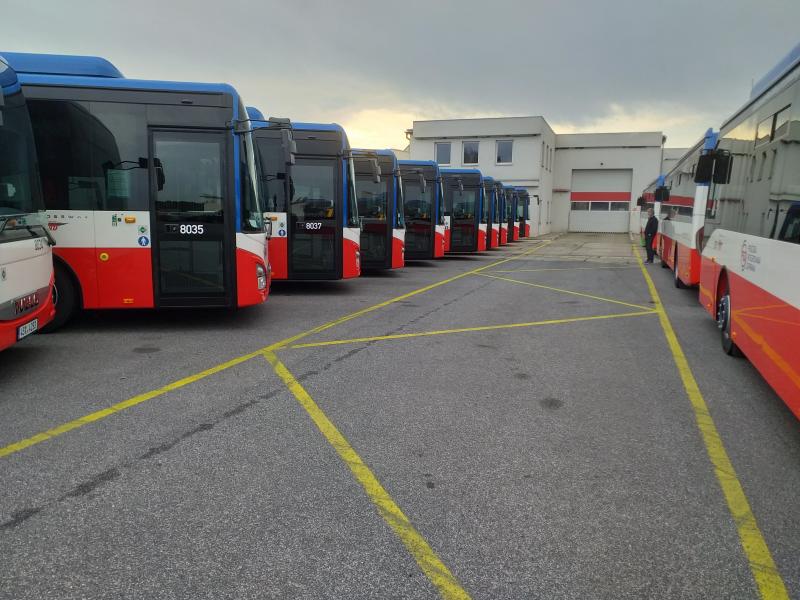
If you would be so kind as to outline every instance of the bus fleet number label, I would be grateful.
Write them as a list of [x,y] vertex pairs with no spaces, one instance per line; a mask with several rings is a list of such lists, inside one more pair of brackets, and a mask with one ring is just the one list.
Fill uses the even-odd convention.
[[182,224],[177,227],[179,234],[184,235],[202,235],[204,232],[204,225],[200,224]]
[[318,230],[322,229],[323,224],[320,222],[305,222],[305,223],[301,225],[301,227],[307,230]]

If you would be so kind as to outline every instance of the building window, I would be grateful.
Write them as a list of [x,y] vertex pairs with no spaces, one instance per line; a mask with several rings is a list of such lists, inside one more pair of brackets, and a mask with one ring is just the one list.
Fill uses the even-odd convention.
[[479,141],[465,141],[463,144],[463,165],[471,165],[478,164],[479,160]]
[[571,201],[571,209],[574,211],[588,211],[591,204],[587,201]]
[[496,143],[496,164],[511,164],[513,157],[513,140],[498,140]]
[[435,154],[436,162],[441,165],[447,165],[451,164],[451,144],[448,142],[436,142],[435,145]]
[[763,143],[770,141],[772,135],[773,115],[759,122],[757,129],[755,145],[757,146]]
[[618,201],[616,202],[610,202],[610,211],[629,211],[629,202],[624,202]]
[[779,111],[775,116],[773,139],[777,139],[783,135],[788,131],[789,119],[789,112],[790,106],[787,107]]

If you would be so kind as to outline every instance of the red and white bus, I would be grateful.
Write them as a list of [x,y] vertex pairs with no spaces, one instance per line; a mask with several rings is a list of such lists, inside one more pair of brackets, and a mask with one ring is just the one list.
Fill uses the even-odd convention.
[[240,307],[262,303],[267,299],[270,281],[264,224],[255,184],[255,161],[247,117],[238,93],[229,85],[128,80],[109,62],[101,58],[8,53],[9,63],[17,70],[31,113],[49,230],[57,242],[54,261],[57,304],[53,328],[64,324],[78,308]]
[[517,219],[519,230],[519,236],[525,238],[530,237],[531,233],[530,216],[529,218],[530,208],[530,193],[524,188],[516,188],[518,196],[517,213]]
[[508,241],[518,241],[520,236],[520,231],[518,217],[519,196],[516,188],[510,186],[506,186],[506,194],[507,198],[506,207],[506,219],[508,227]]
[[[659,230],[655,243],[662,267],[672,269],[675,287],[693,286],[698,285],[700,280],[700,250],[702,246],[709,193],[713,184],[711,180],[695,181],[696,168],[701,156],[714,151],[719,136],[710,128],[703,138],[689,150],[663,178],[661,192],[656,200],[656,192],[648,189],[645,195],[654,199],[654,212],[659,218]],[[644,213],[642,224],[646,223],[646,213]]]
[[700,274],[699,301],[720,326],[723,349],[729,354],[743,353],[796,415],[800,418],[800,354],[796,345],[800,330],[800,180],[800,49],[800,44],[756,85],[748,102],[721,126],[717,148],[698,159],[695,176],[698,181],[712,181],[706,212]]
[[405,266],[405,238],[406,234],[403,184],[396,155],[390,150],[353,149],[353,157],[359,218],[362,224],[360,243],[361,267],[365,270],[399,269]]
[[49,323],[55,315],[52,289],[53,285],[52,240],[47,231],[36,161],[34,139],[27,107],[16,74],[0,56],[0,350],[7,348]]
[[498,210],[499,240],[499,246],[507,245],[509,240],[508,233],[507,202],[508,204],[508,187],[498,181],[495,181]]
[[402,178],[405,211],[406,239],[405,258],[411,260],[443,258],[446,248],[446,234],[444,194],[439,166],[435,161],[399,160],[399,167]]
[[499,244],[500,225],[499,224],[499,206],[497,200],[497,193],[495,184],[495,180],[491,177],[485,176],[483,179],[483,207],[484,219],[487,223],[486,244],[487,249],[497,248]]
[[[266,120],[258,110],[251,107],[248,112],[254,127],[253,134],[258,156],[258,169],[266,220],[272,223],[269,245],[273,278],[277,280],[334,280],[358,277],[361,272],[360,241],[360,224],[356,199],[354,163],[347,136],[343,128],[336,124],[290,123],[286,120]],[[287,162],[285,130],[288,126],[291,130],[292,158]]]

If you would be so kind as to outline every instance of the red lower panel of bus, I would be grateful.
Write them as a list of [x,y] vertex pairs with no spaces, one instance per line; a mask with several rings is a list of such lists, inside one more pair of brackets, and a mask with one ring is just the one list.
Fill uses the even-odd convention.
[[51,276],[50,284],[45,298],[39,298],[40,304],[35,310],[16,319],[0,323],[0,351],[1,351],[13,345],[17,342],[18,328],[33,321],[38,318],[37,329],[40,329],[49,323],[55,316],[55,308],[52,297],[53,277]]
[[127,248],[73,248],[55,247],[54,251],[72,270],[78,279],[84,308],[92,309],[103,308],[153,308],[154,302],[151,249],[147,247]]
[[446,243],[446,235],[435,231],[434,238],[434,258],[439,258],[443,257],[445,253]]
[[345,279],[359,277],[361,271],[359,251],[359,246],[355,241],[344,238],[343,243],[342,268],[342,277]]
[[507,229],[501,227],[500,232],[500,239],[499,244],[502,245],[506,245],[508,242],[508,234]]
[[732,338],[751,362],[795,414],[800,419],[800,354],[797,350],[797,341],[800,337],[800,309],[790,305],[749,282],[738,274],[728,271],[732,311]]
[[391,255],[392,264],[391,269],[404,268],[404,241],[398,238],[393,236],[392,239],[392,257]]
[[[257,255],[240,248],[236,248],[237,284],[237,303],[238,307],[242,307],[260,304],[264,302],[268,298],[271,277],[262,258]],[[258,289],[258,277],[257,266],[259,265],[266,270],[267,276],[266,287],[263,289]]]
[[491,247],[494,248],[498,247],[500,244],[500,233],[498,228],[493,227],[491,233]]
[[482,251],[486,250],[487,246],[487,236],[486,231],[479,228],[478,232],[477,249],[478,251]]
[[445,251],[448,252],[451,250],[451,228],[448,227],[445,232]]
[[675,260],[675,251],[677,248],[678,262],[677,268],[680,280],[686,285],[691,286],[698,285],[700,281],[701,255],[698,251],[676,241],[666,236],[662,235],[660,238],[661,248],[660,257],[673,271],[676,269]]
[[283,280],[288,278],[288,237],[271,237],[268,242],[268,254],[270,263],[272,270],[272,278],[278,280]]
[[512,240],[515,241],[519,240],[519,229],[518,225],[514,225],[513,228],[513,233]]
[[530,224],[527,223],[525,224],[524,237],[530,237],[531,233],[531,228]]
[[[800,310],[779,299],[733,272],[726,271],[733,313],[732,317],[732,336],[735,342],[760,373],[798,418],[800,418],[800,354],[796,349],[796,340],[800,334]],[[716,320],[717,293],[721,271],[719,264],[702,256],[699,300],[706,311]]]

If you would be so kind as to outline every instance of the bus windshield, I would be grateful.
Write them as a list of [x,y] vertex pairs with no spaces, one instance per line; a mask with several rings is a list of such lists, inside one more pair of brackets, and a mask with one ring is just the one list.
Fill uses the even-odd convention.
[[478,189],[474,188],[466,188],[462,191],[455,189],[452,190],[452,207],[453,205],[452,216],[456,219],[470,219],[474,218],[478,196]]
[[335,219],[336,193],[336,168],[337,164],[335,160],[327,159],[297,158],[291,172],[292,196],[290,211],[295,218],[303,221],[307,219]]
[[358,203],[358,212],[361,217],[371,219],[375,219],[383,221],[387,220],[388,204],[388,187],[392,182],[391,176],[383,175],[379,182],[375,182],[372,175],[362,174],[356,174],[356,184]]
[[428,221],[432,220],[434,204],[434,199],[436,188],[430,183],[426,186],[426,190],[423,193],[419,180],[413,176],[409,176],[404,180],[405,202],[405,214],[407,219],[417,221]]
[[37,213],[44,210],[36,169],[35,146],[29,115],[21,92],[17,92],[0,102],[0,220],[7,216]]

